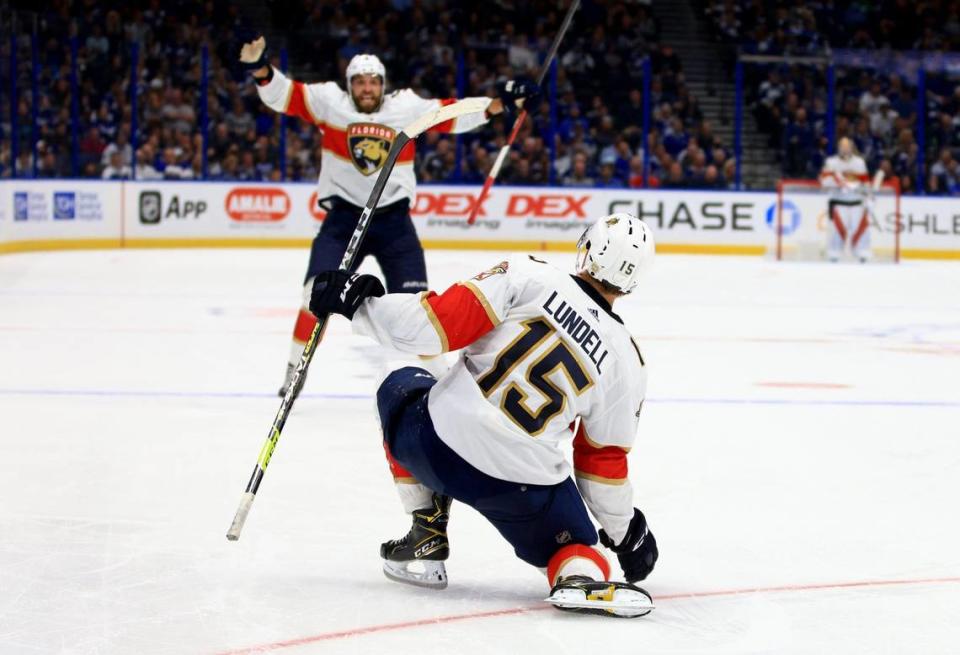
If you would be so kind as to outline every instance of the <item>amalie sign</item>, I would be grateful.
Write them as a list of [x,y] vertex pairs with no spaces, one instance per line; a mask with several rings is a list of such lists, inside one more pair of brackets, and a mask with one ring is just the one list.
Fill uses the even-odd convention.
[[288,195],[283,189],[261,186],[256,187],[241,187],[232,189],[225,198],[225,210],[231,220],[241,222],[276,222],[284,220],[290,213],[291,203]]

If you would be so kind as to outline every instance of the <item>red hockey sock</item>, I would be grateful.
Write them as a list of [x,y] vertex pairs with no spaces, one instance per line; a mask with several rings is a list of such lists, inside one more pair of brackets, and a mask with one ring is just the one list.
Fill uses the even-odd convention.
[[559,549],[551,558],[547,567],[547,574],[549,585],[555,585],[559,577],[598,569],[601,575],[599,579],[606,580],[610,578],[610,569],[609,564],[603,554],[595,548],[581,544],[570,544]]
[[293,339],[300,344],[304,344],[308,341],[318,320],[306,309],[301,308],[298,315],[293,334]]
[[383,446],[385,454],[390,470],[395,482],[415,482],[416,478],[399,463],[395,460],[390,452],[386,441],[383,441]]

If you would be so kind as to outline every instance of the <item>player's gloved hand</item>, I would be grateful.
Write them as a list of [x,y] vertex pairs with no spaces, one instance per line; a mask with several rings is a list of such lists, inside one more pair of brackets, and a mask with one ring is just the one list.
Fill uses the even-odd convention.
[[529,112],[535,105],[535,101],[540,93],[540,89],[538,85],[531,80],[524,78],[520,78],[499,83],[496,88],[498,98],[500,99],[505,111],[512,112],[526,107]]
[[240,51],[239,60],[243,68],[249,72],[253,72],[265,67],[269,67],[266,52],[267,54],[265,38],[261,36],[254,40],[246,43],[244,43]]
[[643,580],[652,572],[659,555],[655,537],[649,530],[644,515],[640,510],[635,508],[634,516],[631,522],[626,535],[620,544],[615,545],[603,528],[599,532],[600,543],[616,553],[627,582],[633,582]]
[[352,274],[339,270],[322,272],[315,278],[312,289],[309,309],[315,316],[319,317],[332,313],[340,314],[352,320],[354,313],[366,298],[383,296],[385,292],[384,288],[379,279],[371,275]]

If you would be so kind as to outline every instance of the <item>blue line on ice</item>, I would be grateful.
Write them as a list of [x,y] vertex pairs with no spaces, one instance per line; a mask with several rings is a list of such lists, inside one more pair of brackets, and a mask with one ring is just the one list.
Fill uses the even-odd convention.
[[[756,405],[825,406],[878,406],[901,407],[960,407],[960,401],[936,400],[826,399],[743,398],[651,397],[646,402],[657,404],[701,404]],[[135,398],[189,398],[236,399],[251,398],[274,399],[278,396],[273,392],[211,391],[135,390],[105,389],[14,389],[0,389],[0,396],[41,396]],[[353,400],[372,401],[373,395],[358,393],[313,393],[303,392],[301,398],[332,400]]]

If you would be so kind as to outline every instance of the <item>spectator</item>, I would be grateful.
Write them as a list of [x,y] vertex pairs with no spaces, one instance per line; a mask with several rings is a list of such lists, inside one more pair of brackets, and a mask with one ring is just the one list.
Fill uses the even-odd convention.
[[255,128],[255,123],[253,118],[244,106],[242,98],[236,97],[233,102],[232,110],[226,114],[225,121],[228,128],[235,136],[244,134],[250,130]]
[[890,106],[888,98],[881,97],[877,104],[877,110],[871,114],[869,118],[871,131],[873,135],[883,140],[887,139],[893,131],[894,123],[899,116]]
[[[639,156],[635,156],[631,159],[630,166],[630,175],[628,179],[628,186],[631,188],[645,188],[643,177],[643,159]],[[649,173],[647,177],[647,187],[652,188],[656,188],[660,186],[660,181],[653,173]]]
[[689,138],[684,129],[683,123],[677,116],[671,119],[669,126],[664,130],[663,144],[666,151],[672,157],[676,157],[688,146]]
[[193,129],[195,118],[195,113],[191,103],[187,102],[182,91],[176,88],[170,88],[167,93],[165,103],[163,109],[163,115],[166,125],[179,132],[189,132]]
[[614,175],[620,179],[625,181],[630,177],[631,169],[631,160],[634,156],[630,149],[629,143],[626,138],[621,137],[617,139],[614,148],[614,157],[613,161],[614,169]]
[[703,187],[707,189],[720,189],[724,188],[724,182],[718,171],[717,167],[711,164],[705,168],[703,183]]
[[623,188],[625,185],[624,181],[615,175],[615,169],[613,160],[609,158],[601,163],[600,170],[600,175],[596,182],[597,188]]
[[146,144],[138,150],[136,172],[136,178],[139,180],[150,180],[163,179],[163,175],[154,167],[153,163],[155,156],[152,146],[150,144]]
[[957,194],[960,190],[960,166],[949,149],[945,148],[940,151],[939,157],[935,163],[931,166],[929,185],[929,190],[934,193]]
[[807,120],[806,110],[802,107],[797,109],[793,119],[788,125],[785,131],[784,139],[786,159],[785,168],[788,175],[795,177],[813,177],[816,173],[811,167],[810,162],[815,143],[815,135]]
[[869,89],[862,94],[859,100],[859,111],[869,116],[880,111],[883,105],[889,105],[889,99],[882,94],[880,82],[875,79],[871,84]]
[[132,147],[129,142],[129,138],[126,128],[119,130],[115,141],[106,146],[102,154],[101,163],[105,165],[109,164],[114,153],[119,153],[123,162],[128,163],[132,160]]
[[114,150],[109,157],[109,162],[101,174],[101,178],[105,180],[125,180],[131,178],[131,167],[124,161],[122,152],[118,150]]
[[420,179],[425,182],[433,182],[446,181],[450,179],[454,172],[454,167],[451,163],[448,154],[452,154],[451,144],[449,140],[442,139],[437,141],[435,150],[426,155],[420,168]]
[[463,175],[463,181],[468,183],[479,184],[483,183],[487,176],[492,166],[492,160],[487,150],[480,144],[475,144],[472,151],[471,155],[468,159],[466,169]]
[[163,166],[161,171],[163,179],[170,180],[181,180],[193,178],[193,171],[189,166],[185,166],[180,163],[178,157],[177,149],[173,147],[168,147],[164,150],[163,157]]
[[665,188],[681,188],[686,186],[683,171],[681,165],[675,161],[670,167],[667,178],[663,182],[662,186]]
[[228,152],[223,158],[222,162],[216,176],[218,179],[225,180],[240,180],[238,171],[239,163],[238,155],[234,152]]
[[85,165],[90,162],[99,162],[106,145],[96,127],[90,127],[79,143],[79,149],[82,165]]
[[595,185],[595,180],[588,175],[587,162],[587,156],[583,153],[576,153],[573,158],[573,164],[570,173],[562,179],[562,185],[569,187],[591,187]]

